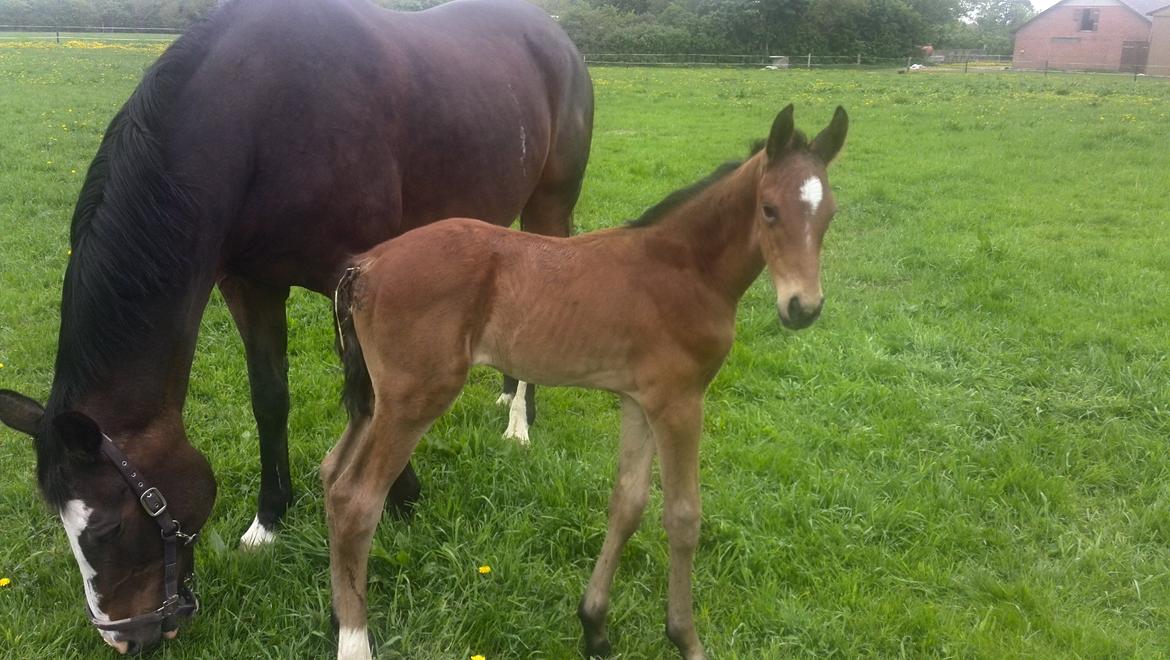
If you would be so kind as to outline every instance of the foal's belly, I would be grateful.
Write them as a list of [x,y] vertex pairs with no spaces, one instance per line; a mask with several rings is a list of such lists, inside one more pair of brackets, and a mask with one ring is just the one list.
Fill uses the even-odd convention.
[[624,392],[631,392],[635,388],[630,367],[626,360],[618,358],[615,354],[602,351],[584,353],[565,350],[554,345],[542,345],[534,342],[526,344],[505,345],[485,337],[486,341],[481,340],[472,353],[473,364],[491,366],[517,379],[544,386],[568,386]]

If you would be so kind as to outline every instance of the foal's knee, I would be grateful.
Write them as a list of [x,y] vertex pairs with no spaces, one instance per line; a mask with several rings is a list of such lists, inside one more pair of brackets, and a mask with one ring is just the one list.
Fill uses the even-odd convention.
[[663,522],[671,545],[677,547],[688,550],[692,550],[697,546],[699,535],[701,513],[698,506],[687,503],[677,503],[672,505],[668,504],[665,509]]

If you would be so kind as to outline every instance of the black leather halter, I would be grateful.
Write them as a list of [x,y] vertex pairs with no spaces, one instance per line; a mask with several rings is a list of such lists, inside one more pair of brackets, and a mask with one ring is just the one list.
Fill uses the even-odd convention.
[[102,631],[123,631],[146,625],[161,624],[164,632],[177,629],[177,623],[173,620],[177,616],[191,617],[199,610],[198,600],[184,583],[180,589],[178,578],[177,551],[178,544],[189,545],[197,540],[198,534],[184,534],[179,522],[173,518],[168,510],[168,504],[162,493],[150,483],[143,473],[132,465],[126,456],[114,443],[110,437],[103,434],[102,453],[111,460],[138,499],[145,512],[159,526],[164,547],[164,594],[162,605],[154,611],[114,621],[102,621],[95,618],[87,603],[86,609],[92,624]]

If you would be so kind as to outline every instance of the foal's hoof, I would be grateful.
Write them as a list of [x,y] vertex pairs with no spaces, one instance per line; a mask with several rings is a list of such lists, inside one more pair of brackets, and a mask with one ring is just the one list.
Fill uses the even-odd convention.
[[257,515],[249,528],[240,539],[240,548],[246,550],[251,550],[256,549],[270,545],[274,542],[276,535],[275,527],[270,528],[261,523]]

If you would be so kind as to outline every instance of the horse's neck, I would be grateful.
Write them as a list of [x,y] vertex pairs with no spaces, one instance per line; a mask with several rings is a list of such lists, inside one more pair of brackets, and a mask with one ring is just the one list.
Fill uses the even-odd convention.
[[708,284],[724,293],[732,303],[736,303],[763,269],[764,262],[754,227],[756,195],[755,159],[750,159],[744,165],[671,213],[658,224],[650,228],[681,254],[685,254]]
[[[88,358],[77,354],[85,345],[62,335],[49,407],[59,412],[73,408],[89,414],[109,433],[134,432],[179,418],[186,395],[200,320],[212,287],[211,277],[191,282],[188,289],[154,305],[143,319],[152,329],[141,342],[130,347],[115,359],[106,358],[86,371],[67,363]],[[119,328],[106,326],[99,320],[74,324],[69,330],[73,333],[117,333]]]

